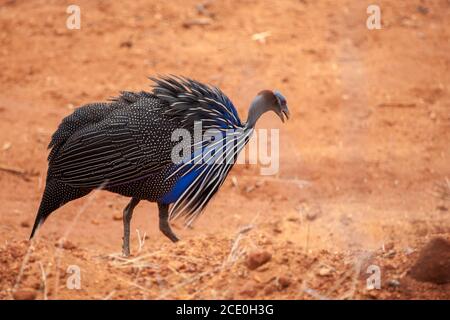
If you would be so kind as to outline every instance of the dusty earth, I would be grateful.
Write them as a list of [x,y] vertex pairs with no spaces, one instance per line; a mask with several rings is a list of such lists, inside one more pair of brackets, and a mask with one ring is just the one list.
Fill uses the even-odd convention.
[[[0,299],[179,299],[273,299],[450,299],[450,284],[416,281],[410,271],[425,245],[433,238],[450,238],[450,54],[450,1],[379,1],[382,17],[382,30],[367,30],[366,25],[368,1],[350,0],[216,1],[187,0],[157,1],[32,1],[0,0],[0,203]],[[236,165],[223,187],[193,228],[184,228],[181,220],[173,224],[182,241],[174,245],[158,232],[156,204],[142,203],[137,207],[132,224],[132,257],[125,259],[120,256],[122,230],[121,213],[128,199],[102,191],[63,206],[46,221],[33,243],[27,241],[41,197],[46,171],[47,142],[61,119],[78,106],[116,96],[120,90],[149,90],[148,76],[170,73],[184,75],[219,86],[233,101],[244,120],[251,100],[260,89],[279,89],[287,98],[292,117],[284,126],[274,114],[265,115],[258,128],[280,128],[280,170],[275,176],[261,176],[258,165]],[[81,30],[66,29],[66,7],[74,2],[81,7]],[[367,289],[368,270],[380,275],[381,289]],[[80,289],[73,280],[74,270],[81,271]]]

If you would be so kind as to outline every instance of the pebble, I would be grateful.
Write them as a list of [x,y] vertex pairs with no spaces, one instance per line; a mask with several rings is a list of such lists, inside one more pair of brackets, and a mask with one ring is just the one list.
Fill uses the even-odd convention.
[[389,251],[393,249],[394,249],[394,244],[393,242],[389,242],[385,244],[384,245],[384,249],[385,251]]
[[71,250],[76,248],[76,245],[70,241],[63,239],[59,239],[55,244],[55,246],[59,247],[61,242],[62,244],[62,248],[67,250]]
[[330,268],[326,267],[321,267],[318,272],[318,275],[321,276],[326,276],[330,275],[332,270]]
[[240,293],[241,295],[251,297],[255,297],[257,293],[257,291],[253,288],[247,288],[243,290]]
[[291,281],[288,277],[284,276],[281,276],[277,278],[277,280],[278,284],[281,289],[284,289],[290,286],[291,282]]
[[316,211],[308,211],[306,217],[308,220],[312,221],[316,219],[317,217],[317,215]]
[[406,247],[405,249],[404,247],[404,253],[407,255],[409,255],[415,252],[415,250],[410,247]]
[[25,228],[29,228],[30,226],[29,222],[27,221],[22,221],[20,224],[21,227]]
[[273,283],[271,283],[267,285],[264,290],[265,295],[269,295],[277,291],[277,286]]
[[387,252],[384,254],[384,257],[388,258],[392,258],[396,255],[396,251],[395,250],[391,250]]
[[29,289],[22,289],[24,290],[19,290],[14,292],[13,294],[13,298],[16,300],[35,300],[37,295],[35,290]]
[[389,285],[387,286],[394,287],[398,287],[400,286],[400,282],[399,281],[395,279],[390,279],[392,280],[389,280],[387,284]]
[[431,112],[429,116],[431,120],[435,120],[436,118],[436,113],[435,112]]
[[253,270],[254,270],[271,260],[272,257],[270,253],[266,251],[257,251],[250,253],[247,255],[245,263],[248,269]]

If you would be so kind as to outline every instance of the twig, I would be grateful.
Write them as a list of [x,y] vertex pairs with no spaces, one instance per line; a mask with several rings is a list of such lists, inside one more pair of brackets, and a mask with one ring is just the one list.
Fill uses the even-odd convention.
[[141,252],[143,248],[145,243],[146,233],[145,231],[143,235],[141,238],[139,229],[136,229],[137,234],[139,243],[138,251],[136,252],[140,253]]
[[46,280],[47,278],[46,273],[41,262],[39,260],[39,265],[41,272],[43,287],[44,296],[44,300],[48,300],[47,289],[47,285]]
[[29,245],[27,249],[27,251],[25,255],[20,268],[19,273],[16,279],[16,281],[11,293],[15,291],[19,285],[25,268],[28,263],[30,255],[34,247],[32,246],[33,242],[33,240],[32,240]]
[[444,200],[450,200],[450,180],[447,178],[445,178],[445,181],[441,182],[436,184],[436,189],[432,194],[437,197]]
[[116,292],[114,289],[113,291],[112,291],[107,295],[102,299],[104,300],[111,300],[111,299]]
[[378,107],[383,108],[415,108],[416,106],[416,104],[412,103],[382,103],[378,104]]
[[25,180],[26,182],[30,181],[30,178],[28,177],[28,173],[24,170],[16,168],[8,167],[4,165],[0,165],[0,171],[1,171],[18,176]]

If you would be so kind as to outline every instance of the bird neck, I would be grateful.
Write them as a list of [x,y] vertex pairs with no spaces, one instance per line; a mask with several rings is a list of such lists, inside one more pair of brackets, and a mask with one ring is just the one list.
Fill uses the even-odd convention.
[[255,125],[260,116],[265,113],[268,109],[267,104],[263,96],[259,95],[253,100],[249,108],[249,110],[246,125],[247,128],[254,128]]

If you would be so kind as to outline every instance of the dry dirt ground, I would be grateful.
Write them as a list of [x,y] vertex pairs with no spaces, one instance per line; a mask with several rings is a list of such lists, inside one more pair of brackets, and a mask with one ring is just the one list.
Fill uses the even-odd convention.
[[[0,204],[0,298],[75,299],[172,299],[226,299],[335,299],[450,299],[450,285],[416,281],[409,272],[424,245],[435,237],[450,238],[450,209],[447,180],[450,176],[450,1],[380,1],[383,29],[370,31],[366,27],[368,1],[346,0],[219,1],[183,0],[159,1],[38,1],[0,0]],[[284,126],[274,114],[265,115],[258,128],[280,128],[280,170],[276,176],[260,176],[258,165],[236,165],[226,183],[193,228],[184,228],[180,220],[173,227],[183,241],[173,245],[158,232],[156,204],[142,203],[137,207],[132,224],[132,258],[120,258],[122,228],[121,213],[128,199],[102,191],[65,205],[48,219],[31,245],[27,240],[38,207],[46,173],[47,143],[62,118],[84,103],[107,100],[122,90],[150,89],[147,76],[170,73],[184,75],[219,86],[233,101],[244,120],[251,100],[260,89],[279,89],[287,98],[292,117]],[[75,2],[81,9],[81,30],[66,29],[67,6]],[[379,266],[381,290],[367,290],[366,279]],[[67,282],[74,284],[71,271],[78,267],[81,273],[81,289],[68,289]],[[252,271],[251,260],[265,259],[269,261]]]

